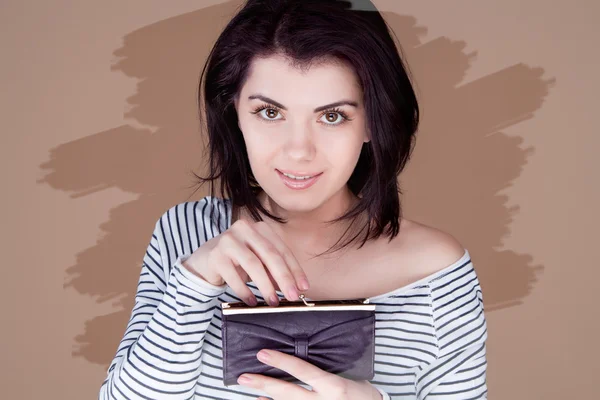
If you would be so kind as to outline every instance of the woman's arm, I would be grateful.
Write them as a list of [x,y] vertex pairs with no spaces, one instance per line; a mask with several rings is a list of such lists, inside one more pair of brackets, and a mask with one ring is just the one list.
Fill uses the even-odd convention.
[[[152,238],[145,254],[135,297],[135,302],[127,328],[99,392],[99,400],[120,399],[190,399],[194,394],[197,380],[201,371],[201,357],[204,338],[218,303],[216,298],[225,291],[227,285],[219,286],[211,285],[185,269],[181,263],[189,257],[176,250],[175,235],[171,234],[170,218],[178,218],[177,208],[173,207],[157,221]],[[164,261],[176,256],[171,265]],[[190,238],[180,238],[187,243]],[[170,255],[165,258],[165,253],[170,251]]]
[[442,280],[438,286],[432,287],[433,316],[439,353],[435,360],[418,372],[416,379],[417,399],[464,400],[487,399],[487,391],[486,375],[487,365],[486,354],[487,326],[484,312],[483,297],[477,276],[473,269],[448,281]]

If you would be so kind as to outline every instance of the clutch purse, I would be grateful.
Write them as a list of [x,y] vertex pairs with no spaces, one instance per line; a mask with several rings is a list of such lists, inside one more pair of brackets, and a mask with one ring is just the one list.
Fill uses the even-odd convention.
[[271,306],[263,301],[252,307],[243,302],[221,303],[222,321],[223,379],[224,386],[237,385],[237,379],[244,373],[260,374],[296,383],[300,383],[295,377],[282,370],[270,366],[259,361],[255,355],[262,349],[272,349],[298,357],[328,372],[353,380],[371,380],[374,376],[375,320],[375,304],[370,304],[368,299],[307,301],[302,293],[299,301],[290,301],[281,298],[278,306]]

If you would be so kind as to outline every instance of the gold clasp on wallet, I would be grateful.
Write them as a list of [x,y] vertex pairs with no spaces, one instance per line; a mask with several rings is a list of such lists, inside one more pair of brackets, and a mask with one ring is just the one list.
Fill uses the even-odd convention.
[[313,311],[331,311],[354,310],[361,310],[370,311],[375,310],[376,304],[370,304],[369,299],[335,300],[330,300],[312,301],[308,302],[304,294],[299,294],[300,301],[289,301],[285,299],[281,299],[278,306],[271,306],[264,302],[260,302],[255,306],[249,306],[244,302],[221,302],[222,315],[243,314],[273,313],[286,312]]
[[304,303],[305,305],[310,306],[311,306],[311,307],[315,305],[315,303],[309,303],[306,301],[305,296],[304,294],[300,294],[299,297]]

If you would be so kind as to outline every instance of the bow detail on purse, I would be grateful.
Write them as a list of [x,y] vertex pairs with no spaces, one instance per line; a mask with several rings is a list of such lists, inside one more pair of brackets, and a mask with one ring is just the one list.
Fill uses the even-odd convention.
[[261,349],[274,349],[300,358],[327,370],[333,370],[341,367],[348,368],[349,361],[356,362],[365,356],[365,352],[371,343],[374,317],[367,317],[343,322],[326,328],[311,335],[300,334],[292,336],[267,327],[239,321],[229,322],[236,325],[236,340],[231,342],[229,352],[233,355],[237,362],[244,364],[248,363],[253,364],[256,360],[256,353]]

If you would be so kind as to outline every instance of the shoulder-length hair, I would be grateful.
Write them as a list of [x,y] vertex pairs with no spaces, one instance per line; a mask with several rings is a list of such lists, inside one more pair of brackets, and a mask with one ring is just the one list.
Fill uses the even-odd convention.
[[[211,51],[201,73],[198,97],[200,111],[204,99],[207,134],[209,141],[209,177],[203,178],[194,173],[200,186],[210,180],[211,196],[215,196],[213,181],[220,178],[220,197],[228,197],[236,210],[244,206],[256,221],[263,221],[259,211],[273,220],[284,224],[287,220],[271,214],[261,205],[256,197],[261,188],[252,173],[234,102],[246,80],[252,58],[283,54],[296,68],[305,69],[317,62],[330,59],[343,62],[353,67],[363,91],[367,128],[371,140],[363,145],[357,164],[347,184],[349,188],[360,200],[351,210],[327,223],[334,223],[349,219],[351,227],[361,216],[360,229],[357,234],[338,248],[333,247],[323,254],[348,246],[366,229],[360,248],[369,240],[377,238],[385,232],[390,242],[399,232],[402,213],[400,203],[398,177],[411,155],[419,120],[419,107],[409,76],[409,70],[401,58],[402,49],[392,38],[385,21],[370,0],[247,0],[221,33]],[[201,87],[205,76],[204,93]]]

